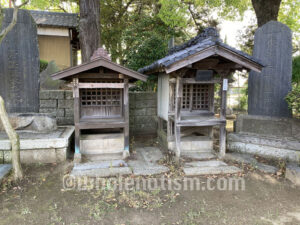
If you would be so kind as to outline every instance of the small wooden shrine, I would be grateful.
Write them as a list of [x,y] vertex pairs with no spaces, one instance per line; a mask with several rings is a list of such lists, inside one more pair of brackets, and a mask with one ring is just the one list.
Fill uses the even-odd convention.
[[129,98],[128,90],[131,82],[138,80],[147,81],[147,76],[126,68],[111,61],[105,49],[99,48],[92,57],[90,62],[84,63],[78,66],[73,67],[51,75],[54,80],[62,79],[70,82],[73,89],[74,105],[75,139],[75,159],[81,159],[81,155],[90,160],[118,159],[127,157],[129,154]]
[[[202,153],[209,153],[213,151],[213,126],[220,126],[219,153],[221,157],[225,155],[226,143],[226,96],[228,88],[228,79],[231,73],[237,70],[253,70],[259,72],[262,70],[262,65],[252,57],[225,44],[220,40],[218,32],[212,28],[207,28],[204,32],[182,45],[173,47],[167,56],[139,70],[141,73],[158,75],[158,136],[161,144],[166,148],[175,152],[178,158],[181,154],[186,155]],[[221,84],[220,97],[220,112],[217,117],[215,110],[215,84]]]

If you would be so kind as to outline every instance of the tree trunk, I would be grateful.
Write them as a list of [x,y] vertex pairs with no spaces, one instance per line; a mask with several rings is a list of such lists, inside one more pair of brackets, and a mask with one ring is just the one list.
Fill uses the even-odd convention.
[[257,19],[258,27],[260,27],[268,22],[272,20],[277,21],[279,9],[280,9],[280,5],[282,0],[252,0],[252,4],[256,14]]
[[81,0],[79,1],[80,5],[80,10],[79,31],[79,35],[81,50],[82,62],[86,62],[89,61],[95,50],[99,47],[100,47],[100,1],[98,0]]
[[14,174],[14,179],[16,180],[21,179],[23,178],[23,174],[20,161],[20,142],[18,134],[15,131],[9,121],[9,120],[5,107],[4,101],[2,97],[0,95],[0,119],[7,134],[10,140],[11,144],[11,149],[12,163]]

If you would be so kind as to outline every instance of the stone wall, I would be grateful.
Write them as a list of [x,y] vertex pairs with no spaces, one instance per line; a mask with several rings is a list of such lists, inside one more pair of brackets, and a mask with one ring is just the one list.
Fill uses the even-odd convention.
[[149,92],[132,92],[129,94],[130,114],[129,112],[130,118],[130,132],[132,135],[147,134],[156,134],[157,128],[157,93]]
[[[145,134],[156,134],[157,124],[157,94],[152,92],[133,92],[129,94],[130,114],[130,132],[132,135]],[[68,90],[40,90],[40,113],[46,113],[56,117],[58,125],[70,125],[74,124],[74,119],[73,100],[72,91]]]
[[68,90],[43,90],[41,91],[40,92],[40,107],[39,112],[42,113],[46,113],[56,117],[57,119],[57,124],[60,125],[73,125],[74,123],[74,112],[73,108],[74,104],[72,91]]

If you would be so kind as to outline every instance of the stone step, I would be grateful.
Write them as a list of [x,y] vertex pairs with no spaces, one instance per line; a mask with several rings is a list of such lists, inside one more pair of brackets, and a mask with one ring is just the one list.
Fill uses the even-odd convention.
[[226,165],[227,166],[213,166],[195,167],[187,167],[183,169],[184,173],[188,176],[205,175],[209,175],[228,174],[232,174],[242,172],[242,170],[234,166],[230,166]]
[[258,170],[265,173],[276,174],[278,170],[278,168],[273,166],[258,162],[253,156],[254,155],[235,153],[227,153],[224,158],[224,159],[237,162],[240,163],[249,164]]
[[99,169],[109,168],[118,167],[128,167],[127,163],[125,161],[121,160],[109,160],[105,161],[94,162],[82,163],[76,163],[74,166],[73,170],[82,170]]
[[95,161],[100,161],[115,160],[119,160],[123,159],[123,151],[114,153],[96,154],[82,154],[83,160],[94,162]]
[[290,180],[292,183],[300,187],[300,168],[298,164],[289,164],[286,169],[286,171],[285,175],[286,179]]
[[138,160],[132,160],[128,162],[128,164],[131,168],[133,170],[133,174],[138,176],[142,175],[144,176],[148,175],[152,175],[164,173],[169,171],[169,168],[165,166],[154,163],[150,163],[150,164],[146,162]]
[[257,145],[267,146],[276,148],[281,149],[293,150],[300,151],[300,141],[295,138],[291,137],[285,137],[281,136],[281,137],[262,135],[258,134],[242,133],[229,133],[227,136],[227,140],[231,142],[238,142]]
[[184,164],[184,167],[215,167],[222,166],[226,166],[228,165],[224,162],[222,161],[212,160],[210,161],[197,161],[189,162]]
[[12,167],[12,165],[10,164],[0,164],[0,183],[2,179],[11,171]]
[[[205,152],[209,152],[213,150],[213,140],[207,136],[187,136],[181,138],[181,150],[182,152],[186,151]],[[168,143],[168,148],[172,150],[173,151],[175,151],[176,145],[175,146],[175,141]]]
[[287,160],[291,162],[299,162],[300,160],[300,151],[296,150],[292,150],[274,147],[267,146],[265,145],[248,143],[232,141],[228,140],[227,145],[227,150],[229,150],[233,152],[245,153],[246,154],[257,155],[268,159]]
[[81,135],[80,139],[80,143],[81,149],[82,154],[95,154],[114,153],[118,153],[124,150],[124,134],[120,133],[110,133],[106,134],[97,134],[85,135]]
[[75,176],[79,176],[96,177],[108,177],[124,175],[128,175],[132,174],[132,170],[128,167],[112,167],[110,168],[98,168],[81,170],[73,169],[71,173],[71,175]]
[[254,156],[249,154],[233,153],[226,153],[224,159],[227,160],[236,162],[240,163],[249,164],[257,164],[257,160],[253,157]]
[[93,162],[85,163],[81,163],[75,164],[71,173],[71,175],[76,176],[101,177],[108,177],[112,176],[125,175],[132,174],[132,170],[130,169],[125,161],[121,160],[108,160],[106,161]]
[[191,152],[185,151],[187,152],[181,152],[181,156],[184,158],[186,158],[196,160],[200,160],[215,159],[216,157],[216,155],[210,152],[209,153],[207,152],[203,153],[199,152]]

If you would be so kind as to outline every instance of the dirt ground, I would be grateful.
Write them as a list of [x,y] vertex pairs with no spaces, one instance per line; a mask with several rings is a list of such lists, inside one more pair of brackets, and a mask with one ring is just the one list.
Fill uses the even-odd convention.
[[[245,167],[245,173],[238,175],[245,179],[245,190],[234,191],[210,190],[191,190],[167,191],[160,188],[150,191],[133,190],[129,191],[115,191],[106,186],[100,190],[81,191],[77,190],[64,190],[62,180],[64,174],[68,174],[72,167],[72,161],[60,164],[24,166],[25,179],[18,183],[11,182],[9,177],[0,188],[0,224],[83,224],[112,224],[119,225],[124,224],[128,225],[135,224],[140,225],[161,224],[196,224],[214,225],[221,224],[242,224],[253,225],[276,224],[300,225],[300,188],[294,187],[280,176],[279,177],[267,175]],[[182,177],[181,173],[176,173],[176,168],[169,165],[173,172],[164,175],[173,179]],[[207,177],[202,177],[204,182]]]
[[158,190],[150,192],[138,191],[122,192],[116,192],[108,190],[100,191],[95,190],[89,191],[64,191],[62,184],[62,176],[71,168],[71,162],[58,165],[33,165],[25,168],[26,179],[20,183],[7,183],[1,187],[0,202],[0,224],[120,224],[224,224],[283,224],[296,225],[300,224],[300,189],[292,186],[289,182],[266,175],[253,172],[248,172],[245,176],[245,191],[220,191],[216,190],[210,191],[170,191]]

